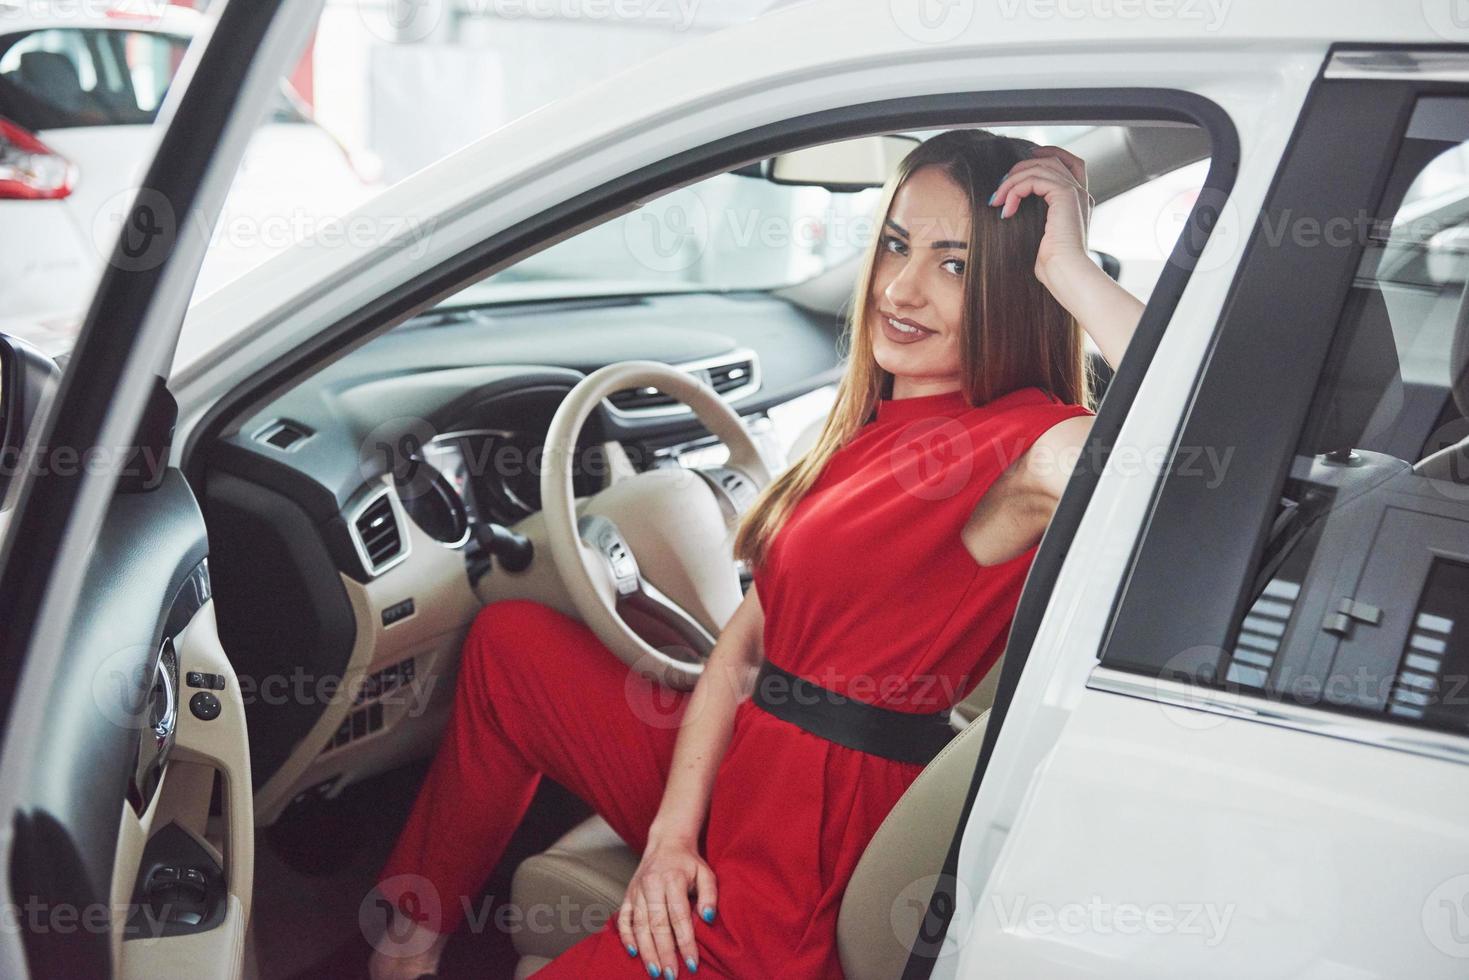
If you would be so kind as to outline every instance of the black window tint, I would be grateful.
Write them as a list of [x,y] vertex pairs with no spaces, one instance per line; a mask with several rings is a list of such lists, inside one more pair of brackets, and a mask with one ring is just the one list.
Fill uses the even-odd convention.
[[1187,666],[1188,679],[1210,686],[1460,732],[1469,732],[1469,650],[1460,610],[1469,609],[1469,295],[1469,99],[1427,96],[1417,101],[1376,215],[1348,216],[1338,230],[1362,237],[1363,250],[1255,575],[1247,584],[1249,605],[1222,656]]

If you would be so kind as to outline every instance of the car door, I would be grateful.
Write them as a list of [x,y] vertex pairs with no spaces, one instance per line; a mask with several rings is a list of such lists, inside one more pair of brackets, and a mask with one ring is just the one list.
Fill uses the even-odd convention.
[[[139,456],[168,443],[168,399],[161,386],[208,238],[192,232],[213,222],[245,146],[283,71],[317,19],[319,2],[216,4],[197,43],[189,49],[159,115],[165,130],[141,190],[132,201],[66,369],[58,373],[33,351],[7,344],[4,363],[8,436],[16,433],[19,409],[30,416],[28,449],[5,446],[10,486],[0,555],[0,722],[5,729],[0,774],[5,907],[22,911],[0,947],[0,973],[6,976],[239,975],[252,859],[248,815],[232,824],[227,866],[220,881],[219,923],[178,921],[141,939],[128,957],[119,952],[138,908],[130,901],[136,868],[120,868],[118,857],[144,862],[161,834],[127,845],[129,791],[152,789],[134,712],[112,710],[171,682],[194,684],[194,737],[164,744],[180,707],[177,686],[158,701],[159,751],[221,761],[239,750],[222,729],[202,727],[221,708],[212,674],[169,678],[158,666],[197,641],[200,661],[227,671],[227,659],[212,645],[202,523],[190,489],[176,470],[159,468],[140,482]],[[212,795],[206,778],[188,805],[207,816]],[[180,889],[194,884],[176,867]],[[45,398],[16,401],[18,392]]]
[[[945,894],[930,907],[929,942],[910,963],[910,976],[1462,976],[1469,953],[1469,705],[1463,611],[1469,596],[1469,494],[1465,376],[1464,159],[1469,150],[1469,52],[1463,48],[1334,46],[1320,70],[1258,214],[1238,226],[1239,266],[1209,348],[1173,372],[1185,376],[1177,412],[1145,385],[1138,405],[1159,411],[1161,477],[1136,534],[1084,523],[1008,701],[1008,717],[987,751]],[[1117,508],[1129,485],[1120,451],[1142,448],[1124,437],[1113,449],[1092,507]]]

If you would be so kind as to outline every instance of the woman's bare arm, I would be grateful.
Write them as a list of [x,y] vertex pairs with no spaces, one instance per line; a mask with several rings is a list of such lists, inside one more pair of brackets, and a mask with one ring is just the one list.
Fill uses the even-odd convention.
[[751,587],[720,634],[686,708],[682,727],[676,742],[667,786],[649,834],[650,843],[671,837],[695,841],[702,827],[712,790],[715,775],[731,737],[735,709],[749,694],[763,657],[764,616],[755,587]]

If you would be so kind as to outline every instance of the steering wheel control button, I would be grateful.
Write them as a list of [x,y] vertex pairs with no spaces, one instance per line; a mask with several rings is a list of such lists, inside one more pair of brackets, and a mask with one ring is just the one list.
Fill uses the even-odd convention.
[[185,678],[187,686],[195,688],[201,688],[211,690],[223,690],[225,686],[225,679],[224,675],[195,671],[188,671]]
[[597,515],[585,515],[579,520],[578,527],[582,538],[596,551],[602,555],[612,573],[618,595],[626,597],[641,591],[641,578],[636,560],[616,526],[610,519]]
[[197,718],[203,721],[211,721],[218,717],[222,709],[220,700],[213,694],[207,691],[199,691],[190,698],[189,706],[191,713]]
[[413,615],[415,608],[413,598],[408,598],[383,609],[381,615],[383,625],[388,626]]

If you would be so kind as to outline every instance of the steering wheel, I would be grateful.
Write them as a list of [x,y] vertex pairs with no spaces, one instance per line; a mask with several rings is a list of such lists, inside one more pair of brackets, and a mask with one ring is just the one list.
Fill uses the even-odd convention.
[[[708,384],[689,374],[656,361],[634,360],[610,364],[586,376],[562,401],[547,432],[540,484],[543,523],[553,562],[582,620],[613,653],[642,675],[677,689],[692,689],[721,629],[743,598],[731,547],[740,516],[772,477],[743,421]],[[674,467],[635,472],[613,470],[610,484],[595,495],[577,502],[572,483],[573,454],[586,419],[608,394],[634,386],[653,386],[690,408],[698,419],[730,449],[725,465],[695,469]],[[628,626],[623,614],[632,613],[657,621],[676,640],[656,648]]]

